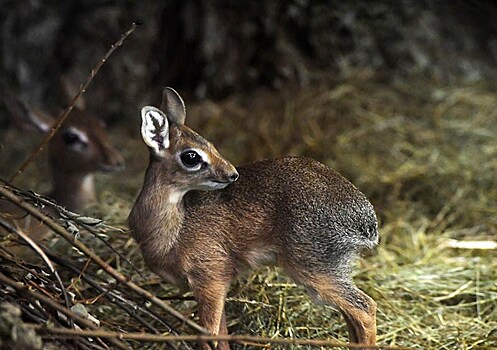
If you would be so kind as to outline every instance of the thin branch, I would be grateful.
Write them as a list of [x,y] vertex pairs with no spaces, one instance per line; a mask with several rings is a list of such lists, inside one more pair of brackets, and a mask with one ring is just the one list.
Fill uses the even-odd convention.
[[[95,220],[94,218],[87,218],[71,211],[59,205],[51,199],[43,196],[33,191],[23,191],[16,188],[1,178],[0,182],[18,196],[27,197],[36,201],[36,203],[40,202],[44,205],[53,208],[63,219],[67,219],[72,221],[83,227],[97,239],[109,248],[113,252],[117,255],[126,263],[141,277],[144,277],[135,265],[120,252],[115,249],[111,244],[101,237],[100,233],[95,231],[95,224],[87,224],[88,219]],[[117,231],[126,232],[124,230],[106,225],[99,219],[97,224]]]
[[[53,261],[79,276],[83,280],[104,296],[110,301],[115,304],[155,334],[159,334],[161,333],[153,326],[139,315],[135,311],[139,311],[147,315],[168,329],[168,332],[175,334],[179,333],[174,329],[161,318],[146,308],[132,301],[125,298],[112,288],[110,289],[102,286],[94,279],[67,260],[60,256],[47,251]],[[171,343],[170,346],[173,350],[178,349],[175,345]],[[185,344],[189,349],[190,347],[186,343]]]
[[[49,258],[45,253],[41,247],[33,241],[30,237],[20,230],[18,230],[0,217],[0,226],[7,230],[7,231],[20,237],[39,255],[49,268],[51,272],[55,277],[60,287],[65,302],[68,309],[71,307],[70,301],[68,296],[64,285],[58,273],[53,264]],[[69,318],[71,328],[75,327],[74,326],[74,322],[72,318]]]
[[177,342],[181,341],[192,342],[223,341],[243,343],[248,342],[260,344],[277,344],[288,345],[330,347],[343,347],[351,349],[374,349],[397,350],[410,350],[413,348],[383,345],[369,345],[339,342],[330,340],[275,338],[241,335],[220,335],[216,336],[196,335],[159,335],[143,333],[131,333],[109,332],[101,330],[82,330],[82,331],[64,328],[48,327],[36,324],[32,325],[28,325],[40,333],[69,337],[80,336],[105,338],[108,337],[119,337],[120,339],[135,340],[151,342]]
[[117,48],[120,47],[126,38],[133,33],[139,23],[135,22],[121,37],[117,42],[111,45],[111,46],[104,56],[91,71],[89,76],[84,84],[80,88],[79,92],[74,96],[69,106],[61,115],[51,129],[51,130],[30,155],[25,162],[24,162],[10,179],[9,182],[11,182],[20,174],[24,171],[27,167],[46,146],[50,140],[58,130],[66,119],[79,99],[86,91],[86,90],[98,72],[103,65]]
[[138,307],[135,305],[125,305],[130,303],[130,301],[126,300],[116,293],[109,289],[105,288],[92,278],[87,275],[87,273],[84,273],[78,268],[65,259],[59,256],[54,255],[53,258],[58,264],[62,265],[74,273],[78,274],[80,278],[97,290],[102,295],[106,297],[111,301],[116,304],[127,313],[132,317],[136,319],[144,326],[154,333],[159,334],[160,332],[154,327],[137,315],[134,309]]
[[[29,290],[27,286],[23,284],[9,278],[0,272],[0,282],[11,287],[16,290],[19,295],[24,295],[30,298],[35,299],[63,314],[67,317],[73,319],[78,324],[84,327],[92,329],[96,329],[97,327],[94,323],[76,314],[70,310],[58,304],[58,303],[47,297]],[[129,348],[115,337],[107,337],[111,343],[120,349],[127,349]]]
[[41,212],[31,204],[15,195],[9,188],[4,187],[0,187],[0,195],[19,207],[26,211],[65,239],[71,244],[91,259],[105,271],[119,282],[125,285],[131,290],[148,300],[168,313],[200,333],[208,335],[210,332],[192,320],[188,318],[160,299],[156,296],[131,281],[104,261],[102,258],[81,242],[77,240],[60,225],[52,219]]
[[56,273],[55,267],[43,250],[42,248],[27,235],[23,232],[17,229],[8,222],[1,217],[0,218],[0,226],[10,233],[15,234],[28,244],[42,259],[50,269],[52,273]]
[[39,324],[44,324],[48,319],[46,310],[40,311],[37,304],[31,305],[35,308],[32,309],[25,305],[19,302],[18,298],[14,298],[14,294],[10,294],[1,296],[3,297],[2,301],[6,301],[14,305],[19,306],[24,316]]
[[106,246],[114,253],[121,258],[124,262],[130,266],[133,271],[137,273],[138,276],[143,277],[143,276],[142,272],[138,270],[138,269],[129,259],[124,256],[124,254],[118,251],[107,241],[101,237],[99,233],[95,232],[91,226],[86,224],[78,223],[82,226],[95,237]]

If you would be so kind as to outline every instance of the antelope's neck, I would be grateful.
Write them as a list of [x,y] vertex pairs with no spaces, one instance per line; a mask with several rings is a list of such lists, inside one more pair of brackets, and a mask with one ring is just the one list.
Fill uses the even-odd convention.
[[163,181],[149,168],[146,173],[143,187],[131,211],[129,218],[129,222],[133,236],[140,245],[144,256],[165,256],[175,244],[182,226],[184,217],[183,204],[183,198],[184,192],[180,191]]
[[79,212],[85,209],[90,204],[96,201],[96,196],[94,180],[94,176],[91,174],[66,174],[55,171],[53,173],[53,189],[50,196],[56,200],[58,204],[63,206],[72,211]]

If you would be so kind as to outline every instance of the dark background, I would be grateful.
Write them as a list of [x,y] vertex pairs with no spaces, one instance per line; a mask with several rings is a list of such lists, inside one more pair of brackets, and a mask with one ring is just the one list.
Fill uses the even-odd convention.
[[55,109],[67,102],[61,98],[59,78],[64,74],[77,84],[82,83],[105,52],[136,19],[144,22],[111,58],[98,75],[86,95],[89,110],[111,121],[131,117],[143,103],[158,103],[160,86],[173,86],[186,96],[218,99],[236,92],[246,92],[262,86],[277,89],[290,85],[306,86],[345,77],[361,70],[371,72],[386,80],[403,79],[410,76],[421,76],[444,83],[468,82],[494,78],[497,64],[497,42],[496,7],[490,2],[465,0],[453,1],[310,1],[306,0],[286,1],[65,1],[3,1],[0,8],[0,88],[5,92],[17,94],[35,106],[45,109]]

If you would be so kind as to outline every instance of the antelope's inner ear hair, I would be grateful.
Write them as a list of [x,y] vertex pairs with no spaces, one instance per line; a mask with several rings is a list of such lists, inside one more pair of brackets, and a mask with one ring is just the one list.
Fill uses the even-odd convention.
[[151,148],[154,153],[158,156],[163,156],[164,152],[169,146],[169,123],[165,114],[160,110],[152,106],[146,106],[142,108],[141,113],[142,120],[141,131],[142,137],[146,145]]

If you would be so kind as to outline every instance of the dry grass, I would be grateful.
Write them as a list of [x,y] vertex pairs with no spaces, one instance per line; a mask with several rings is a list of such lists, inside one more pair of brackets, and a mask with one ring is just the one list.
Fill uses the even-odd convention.
[[[257,91],[250,95],[235,96],[219,103],[208,101],[189,103],[188,125],[213,141],[224,155],[236,164],[288,154],[301,154],[315,158],[337,169],[354,182],[374,203],[381,222],[381,245],[373,254],[360,261],[355,279],[359,286],[378,302],[378,341],[383,344],[405,346],[417,349],[489,349],[497,347],[497,263],[494,250],[457,250],[449,247],[448,240],[497,240],[497,96],[493,85],[441,86],[426,81],[388,84],[384,82],[358,78],[353,80],[299,90],[273,91]],[[331,308],[314,305],[303,290],[272,267],[244,276],[232,286],[227,304],[230,331],[237,334],[347,340],[345,323]],[[134,196],[139,188],[148,154],[138,137],[138,125],[122,125],[119,130],[125,137],[115,138],[127,156],[129,166],[125,176],[99,178],[101,203],[88,210],[91,214],[102,217],[110,224],[123,227]],[[83,238],[111,263],[142,285],[163,297],[176,295],[177,291],[146,272],[141,278],[102,244]],[[102,298],[91,306],[93,313],[108,327],[135,331],[141,327],[120,312],[108,312],[115,307]],[[144,270],[140,255],[132,241],[124,234],[109,232],[111,244]],[[186,313],[195,313],[195,303],[173,298],[173,305]],[[29,175],[21,179],[27,184],[37,183]]]
[[[207,130],[215,140],[222,139],[222,146],[231,158],[246,161],[266,156],[272,157],[290,153],[308,155],[336,168],[348,177],[373,200],[381,221],[382,244],[375,255],[364,260],[356,278],[357,284],[376,299],[379,305],[378,325],[379,341],[385,344],[409,346],[422,349],[468,349],[482,346],[497,347],[497,280],[495,252],[450,250],[446,243],[451,238],[466,240],[486,239],[497,240],[497,102],[494,88],[485,85],[456,87],[433,86],[423,82],[386,86],[382,83],[358,80],[282,95],[262,92],[241,103],[228,100],[217,114],[220,122],[203,126],[214,113],[205,113],[205,119],[195,122],[197,129]],[[329,337],[344,340],[346,332],[340,320],[328,310],[309,304],[304,292],[271,270],[236,286],[230,295],[257,302],[251,303],[229,302],[228,310],[233,309],[233,315],[245,314],[234,318],[236,332],[305,337]],[[238,125],[244,130],[243,136],[226,134],[218,126],[232,123],[230,129]],[[206,107],[200,106],[193,111],[199,113]]]

